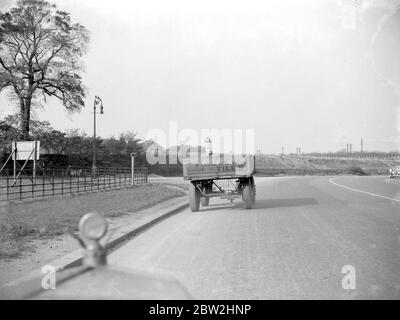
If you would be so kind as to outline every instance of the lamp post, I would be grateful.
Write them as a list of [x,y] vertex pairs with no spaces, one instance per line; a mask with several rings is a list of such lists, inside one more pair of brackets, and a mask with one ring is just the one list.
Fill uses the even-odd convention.
[[99,103],[100,105],[100,114],[104,114],[103,108],[103,104],[101,98],[97,96],[95,96],[94,103],[93,111],[94,117],[94,124],[93,143],[93,158],[92,171],[95,176],[96,170],[96,113],[97,115],[96,107]]
[[205,145],[206,153],[208,154],[209,158],[209,164],[213,163],[212,162],[212,153],[213,155],[212,146],[212,142],[211,137],[207,137],[205,140]]

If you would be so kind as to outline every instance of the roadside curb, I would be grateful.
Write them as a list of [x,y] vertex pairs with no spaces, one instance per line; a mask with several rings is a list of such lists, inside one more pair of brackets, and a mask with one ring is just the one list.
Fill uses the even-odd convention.
[[[131,238],[138,235],[163,220],[181,211],[189,206],[186,195],[181,197],[169,199],[153,206],[134,213],[135,214],[145,216],[151,215],[151,217],[147,219],[143,219],[138,223],[133,226],[127,224],[109,231],[112,235],[107,241],[106,247],[107,247],[108,254],[116,249]],[[59,271],[80,265],[83,257],[83,249],[80,248],[62,257],[45,264],[55,267],[55,271]],[[5,284],[0,287],[0,293],[12,290],[22,284],[28,282],[35,283],[36,286],[40,285],[41,279],[43,275],[41,269],[36,269],[17,279],[11,281]],[[153,210],[157,210],[157,213],[153,214]]]
[[[178,204],[170,208],[153,219],[137,227],[132,230],[125,230],[130,229],[129,226],[120,229],[117,236],[115,236],[108,241],[106,246],[108,255],[115,250],[126,241],[133,237],[138,235],[151,227],[161,221],[179,212],[189,206],[187,200],[178,202]],[[80,251],[80,258],[65,264],[60,270],[76,266],[81,264],[82,260],[82,250],[78,250]]]

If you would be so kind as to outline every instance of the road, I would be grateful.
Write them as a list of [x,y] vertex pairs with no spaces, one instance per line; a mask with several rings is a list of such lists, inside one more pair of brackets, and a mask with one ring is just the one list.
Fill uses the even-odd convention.
[[[253,210],[243,210],[241,201],[237,200],[232,204],[219,199],[211,199],[210,206],[194,214],[188,209],[165,220],[138,236],[110,255],[109,261],[120,266],[171,276],[181,281],[194,298],[203,299],[400,299],[400,184],[393,183],[384,177],[359,177],[355,176],[313,177],[290,177],[256,178],[257,190],[257,202]],[[345,266],[352,272],[346,276],[342,271]],[[342,282],[350,284],[350,289],[343,289]]]

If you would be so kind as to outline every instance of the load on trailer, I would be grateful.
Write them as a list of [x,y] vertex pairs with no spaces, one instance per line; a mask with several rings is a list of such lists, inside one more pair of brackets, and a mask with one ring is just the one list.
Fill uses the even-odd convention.
[[[183,162],[183,173],[184,179],[190,181],[189,192],[189,201],[192,212],[198,211],[200,207],[200,202],[204,206],[208,206],[210,197],[220,197],[232,201],[236,198],[242,197],[244,208],[251,209],[255,202],[256,190],[254,178],[255,166],[255,158],[252,154],[243,157],[239,160],[235,158],[228,163],[221,160],[216,163],[212,163],[211,157],[202,161],[187,159]],[[229,180],[234,178],[233,189],[224,189],[215,183],[216,180]]]

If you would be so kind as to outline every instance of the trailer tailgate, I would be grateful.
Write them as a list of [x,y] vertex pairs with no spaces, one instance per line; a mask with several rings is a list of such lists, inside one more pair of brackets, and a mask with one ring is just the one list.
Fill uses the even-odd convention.
[[[188,180],[211,179],[223,179],[243,177],[248,177],[254,175],[254,156],[246,156],[240,161],[235,161],[232,163],[210,163],[209,160],[204,161],[204,159],[199,163],[194,163],[187,159],[183,164],[183,173],[184,179]],[[209,163],[205,163],[208,161]]]

